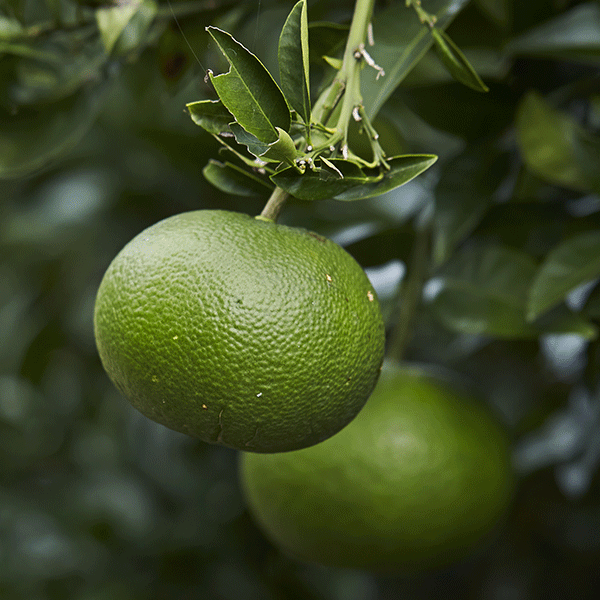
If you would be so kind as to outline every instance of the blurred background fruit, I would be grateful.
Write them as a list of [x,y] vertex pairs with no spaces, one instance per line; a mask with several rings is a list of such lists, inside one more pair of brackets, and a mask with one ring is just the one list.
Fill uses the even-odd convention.
[[411,573],[439,569],[457,563],[483,546],[504,517],[513,494],[514,483],[508,439],[491,415],[482,410],[480,404],[437,374],[412,366],[398,366],[388,361],[384,366],[375,390],[358,416],[339,433],[322,443],[299,451],[264,455],[243,454],[240,458],[241,482],[249,508],[268,538],[285,552],[301,560],[332,566],[378,571]]

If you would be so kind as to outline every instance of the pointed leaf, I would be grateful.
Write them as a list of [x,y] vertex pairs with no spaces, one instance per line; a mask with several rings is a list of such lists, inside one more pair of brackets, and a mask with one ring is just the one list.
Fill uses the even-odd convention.
[[580,234],[561,243],[550,252],[538,270],[533,281],[529,295],[528,312],[528,319],[532,320],[564,300],[568,293],[580,285],[596,278],[600,277],[600,231],[592,231]]
[[278,53],[281,87],[290,106],[295,109],[306,124],[310,122],[311,105],[310,100],[309,67],[308,26],[306,0],[300,0],[292,9],[284,25],[280,36]]
[[536,269],[536,262],[528,254],[503,246],[491,244],[469,246],[457,252],[436,277],[425,286],[425,299],[438,319],[449,329],[458,332],[472,334],[483,334],[501,338],[525,338],[537,335],[537,328],[525,321],[525,314],[528,288]]
[[[331,198],[351,188],[362,184],[368,179],[363,171],[354,163],[340,159],[329,159],[329,163],[334,166],[317,170],[307,169],[305,173],[299,174],[295,168],[289,167],[276,172],[271,178],[274,183],[298,199],[307,200],[319,200]],[[344,177],[339,177],[340,172]]]
[[226,73],[215,76],[210,72],[211,80],[221,100],[242,127],[262,141],[268,143],[275,141],[278,137],[276,127],[289,131],[291,116],[283,94],[272,77],[257,57],[226,32],[214,27],[208,27],[207,30],[229,62],[230,70]]
[[203,170],[204,177],[213,185],[223,192],[234,195],[247,196],[258,196],[268,194],[272,187],[268,185],[265,181],[229,162],[223,163],[214,160],[210,160]]
[[350,201],[374,197],[383,194],[399,187],[410,181],[425,171],[436,162],[438,156],[425,154],[423,155],[405,155],[394,157],[387,159],[390,169],[383,172],[383,176],[379,178],[371,174],[371,170],[366,170],[365,173],[369,178],[364,184],[356,185],[341,193],[334,196],[336,200]]
[[600,8],[597,2],[589,2],[574,7],[569,11],[558,16],[527,31],[511,41],[505,46],[505,51],[513,55],[523,55],[558,58],[564,60],[598,64],[600,60]]
[[220,100],[215,101],[211,100],[204,100],[190,103],[189,102],[186,106],[194,123],[200,126],[210,133],[217,135],[224,133],[231,133],[229,124],[233,122],[234,118]]
[[[374,38],[375,44],[368,50],[375,62],[385,70],[385,76],[377,78],[378,74],[374,69],[364,69],[360,79],[364,105],[370,118],[373,118],[399,84],[427,51],[434,42],[429,27],[420,23],[414,14],[411,15],[401,3],[393,2],[385,9],[376,14],[373,21]],[[428,0],[426,10],[436,17],[436,28],[445,29],[469,0]]]
[[525,163],[537,175],[550,182],[580,191],[588,191],[598,185],[598,168],[590,169],[587,163],[593,163],[600,143],[577,124],[573,118],[553,108],[538,93],[532,92],[525,96],[518,110],[516,120],[519,144]]
[[435,28],[432,31],[433,40],[440,59],[453,77],[459,82],[477,91],[484,92],[490,91],[481,79],[462,52],[445,31]]

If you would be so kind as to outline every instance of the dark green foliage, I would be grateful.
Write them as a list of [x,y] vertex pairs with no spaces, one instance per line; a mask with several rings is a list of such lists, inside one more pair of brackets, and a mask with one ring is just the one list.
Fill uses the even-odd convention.
[[[293,2],[172,1],[172,8],[191,48],[185,42],[166,2],[85,3],[6,0],[0,3],[0,527],[0,598],[10,600],[181,600],[201,597],[228,600],[351,600],[500,598],[509,593],[523,599],[593,600],[600,588],[600,491],[599,464],[600,294],[600,142],[600,14],[596,1],[421,0],[489,90],[480,94],[456,81],[435,54],[431,31],[403,1],[378,2],[373,21],[375,46],[365,48],[385,75],[365,64],[361,74],[363,104],[389,157],[390,171],[324,154],[309,185],[345,200],[289,201],[280,221],[313,229],[344,244],[375,279],[385,311],[391,346],[400,346],[405,359],[438,365],[462,375],[490,403],[515,440],[515,460],[522,481],[512,516],[495,544],[465,566],[408,581],[303,565],[277,553],[250,522],[236,481],[236,454],[198,443],[158,427],[131,411],[101,370],[92,335],[92,304],[102,273],[121,247],[144,228],[171,214],[201,208],[232,209],[257,215],[277,178],[298,185],[300,174],[285,161],[307,149],[290,145],[305,135],[306,99],[316,100],[335,72],[321,56],[340,61],[354,3],[324,0],[307,3],[308,34],[299,4],[279,41]],[[224,73],[229,66],[204,28],[209,25],[230,33],[273,74],[270,93],[291,99],[278,105],[270,138],[257,130],[235,143],[232,108],[219,103],[205,70]],[[309,38],[310,79],[304,68],[282,75],[295,61],[286,35]],[[386,186],[405,166],[410,172],[402,187]],[[397,298],[417,298],[408,317]],[[343,177],[373,178],[347,189]],[[259,169],[254,151],[266,154]]]

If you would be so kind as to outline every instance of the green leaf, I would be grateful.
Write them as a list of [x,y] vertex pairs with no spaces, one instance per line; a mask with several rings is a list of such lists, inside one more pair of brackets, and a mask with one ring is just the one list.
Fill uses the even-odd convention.
[[593,231],[580,234],[561,243],[550,252],[538,270],[533,281],[529,295],[527,317],[531,321],[565,299],[566,295],[575,288],[600,276],[600,231]]
[[[368,50],[374,61],[384,69],[386,76],[377,78],[377,72],[373,69],[364,69],[361,78],[361,88],[364,102],[368,115],[372,119],[397,87],[432,45],[433,39],[429,27],[419,22],[418,18],[407,9],[403,3],[393,2],[385,9],[374,15],[373,26],[375,45]],[[441,29],[445,29],[462,8],[467,4],[468,0],[428,0],[426,10],[437,18],[436,26]]]
[[305,173],[299,174],[295,168],[288,167],[276,172],[271,178],[274,183],[296,198],[304,200],[321,200],[331,198],[342,193],[348,189],[363,184],[368,178],[357,164],[341,159],[329,159],[327,164],[317,170],[307,169]]
[[211,159],[207,165],[203,168],[203,173],[206,179],[213,185],[220,190],[228,194],[251,197],[254,196],[263,196],[269,193],[272,187],[262,179],[229,162],[222,163]]
[[107,53],[110,53],[121,35],[136,13],[142,10],[153,12],[150,18],[153,18],[157,8],[156,4],[149,0],[129,0],[116,6],[103,7],[95,10],[95,16],[99,32],[103,43]]
[[42,108],[21,108],[17,114],[7,114],[0,109],[0,129],[3,133],[0,137],[0,180],[26,176],[46,166],[72,149],[81,139],[93,124],[98,113],[103,104],[106,90],[105,85],[94,88],[86,89],[54,103],[46,105]]
[[293,140],[287,132],[277,127],[278,139],[270,144],[265,152],[258,157],[270,161],[283,162],[289,164],[293,164],[295,159],[298,155],[298,153]]
[[532,171],[549,182],[580,191],[588,191],[598,186],[598,168],[595,162],[600,146],[600,140],[594,138],[584,130],[568,115],[554,109],[536,92],[531,92],[525,96],[518,110],[516,120],[519,146],[525,162]]
[[234,121],[234,118],[220,100],[204,100],[190,103],[189,102],[186,106],[194,123],[200,126],[210,133],[217,135],[224,133],[231,133],[229,125]]
[[437,319],[449,329],[458,332],[470,334],[482,334],[502,338],[524,338],[536,336],[539,331],[531,324],[526,322],[525,315],[528,289],[536,269],[536,264],[532,257],[522,252],[506,247],[493,244],[468,246],[458,251],[442,269],[439,274],[425,286],[425,299]]
[[[479,77],[503,82],[510,71],[512,63],[502,52],[494,48],[477,46],[471,46],[463,50],[466,58]],[[443,84],[452,81],[453,77],[436,55],[435,53],[427,53],[406,77],[403,82],[403,87],[409,88],[416,87],[424,87]]]
[[390,169],[383,171],[382,175],[371,175],[372,170],[365,170],[368,179],[365,183],[354,186],[345,191],[334,196],[335,200],[349,201],[370,198],[392,191],[410,181],[425,171],[436,162],[438,156],[424,154],[422,155],[406,155],[398,156],[387,159]]
[[292,9],[284,25],[280,36],[278,53],[281,87],[286,98],[291,107],[296,110],[306,124],[310,123],[311,106],[310,97],[309,67],[308,27],[306,0],[300,0]]
[[432,31],[433,40],[440,59],[453,77],[459,82],[477,91],[484,92],[490,91],[481,79],[462,52],[445,31],[435,28]]
[[15,42],[8,42],[0,41],[0,55],[5,54],[27,58],[53,65],[59,65],[61,61],[61,56],[55,52],[42,50],[37,49],[27,44]]
[[545,314],[533,324],[539,332],[545,334],[570,334],[577,335],[588,340],[596,339],[598,335],[598,328],[583,315],[572,311],[564,305],[559,305],[556,308]]
[[494,193],[505,177],[508,167],[506,163],[510,158],[506,155],[500,155],[495,149],[488,146],[477,145],[469,148],[464,153],[445,163],[435,191],[435,203],[433,249],[434,264],[439,265],[448,259],[458,244],[466,238],[479,223],[494,201]]
[[268,143],[278,140],[277,127],[289,131],[291,118],[289,109],[281,91],[272,77],[257,57],[250,52],[229,34],[215,27],[208,27],[207,30],[229,62],[230,70],[226,73],[215,76],[209,72],[211,80],[221,100],[242,127],[261,141]]
[[506,52],[513,55],[525,55],[554,58],[564,60],[598,64],[600,60],[600,8],[597,2],[589,2],[574,7],[568,12],[535,27],[509,42],[505,47]]
[[251,154],[257,157],[267,152],[270,143],[266,143],[260,140],[255,136],[244,129],[239,123],[234,122],[230,124],[230,128],[233,133],[238,144],[246,146]]
[[274,183],[297,198],[307,200],[333,199],[343,201],[351,201],[375,197],[390,191],[408,182],[431,166],[438,158],[433,155],[403,155],[388,159],[389,170],[370,169],[366,170],[360,168],[356,163],[341,159],[323,159],[318,170],[307,169],[305,173],[299,174],[296,169],[289,168],[278,171],[271,178]]
[[257,138],[245,130],[237,123],[231,123],[230,128],[239,144],[246,146],[251,154],[264,161],[275,163],[279,163],[284,162],[288,164],[292,164],[298,153],[292,139],[288,133],[278,127],[276,130],[278,137],[275,141],[268,144],[262,142]]

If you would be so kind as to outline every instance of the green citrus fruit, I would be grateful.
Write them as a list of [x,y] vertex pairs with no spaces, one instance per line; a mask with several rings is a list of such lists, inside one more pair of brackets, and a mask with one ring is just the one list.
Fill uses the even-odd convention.
[[246,455],[241,457],[240,472],[242,486],[251,512],[268,537],[286,553],[302,560],[332,566],[380,571],[415,571],[440,568],[466,556],[490,534],[506,511],[514,488],[507,437],[480,403],[454,390],[445,382],[415,367],[393,367],[386,363],[377,387],[361,412],[345,429],[321,444],[294,452],[270,455]]
[[289,451],[318,443],[340,430],[356,416],[375,386],[383,359],[384,328],[378,300],[363,270],[344,249],[317,234],[232,212],[201,210],[178,215],[160,222],[142,232],[117,255],[104,276],[97,295],[94,318],[96,342],[103,365],[118,389],[146,416],[173,429],[213,443],[255,452]]

